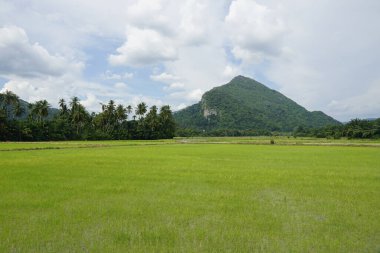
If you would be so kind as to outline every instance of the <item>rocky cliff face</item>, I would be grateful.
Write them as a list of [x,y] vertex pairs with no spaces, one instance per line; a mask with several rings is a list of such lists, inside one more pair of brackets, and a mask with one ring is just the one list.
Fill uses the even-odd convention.
[[203,114],[203,117],[206,118],[207,118],[213,115],[218,115],[217,110],[209,107],[207,104],[207,103],[203,98],[201,101],[201,106]]

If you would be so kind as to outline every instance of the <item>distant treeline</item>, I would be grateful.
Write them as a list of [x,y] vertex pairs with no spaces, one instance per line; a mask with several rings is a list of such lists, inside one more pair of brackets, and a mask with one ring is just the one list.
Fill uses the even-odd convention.
[[293,133],[295,137],[299,136],[306,137],[331,138],[340,139],[338,138],[345,137],[351,139],[371,139],[380,138],[380,118],[374,120],[368,120],[354,119],[347,123],[343,125],[335,126],[329,126],[321,128],[315,129],[306,128],[301,126],[296,128]]
[[[174,137],[175,129],[175,124],[170,106],[162,106],[159,110],[156,105],[149,108],[144,102],[138,104],[136,108],[130,106],[116,105],[114,101],[110,100],[107,104],[101,104],[101,113],[89,113],[76,96],[67,103],[63,98],[59,102],[59,109],[55,111],[54,115],[51,115],[52,110],[48,102],[45,100],[38,101],[34,103],[23,105],[24,101],[20,100],[18,96],[10,91],[4,93],[0,93],[0,141],[42,141],[65,140],[111,140],[134,139],[165,139]],[[127,118],[134,113],[131,120]]]
[[337,125],[320,128],[310,128],[303,126],[296,127],[293,132],[277,132],[261,130],[234,130],[230,129],[206,130],[203,131],[191,129],[178,129],[176,133],[177,136],[189,137],[202,136],[206,137],[211,136],[219,137],[226,136],[284,136],[303,137],[332,138],[338,139],[343,137],[351,139],[371,139],[380,138],[380,118],[375,120],[365,120],[355,119],[343,125]]
[[237,136],[235,137],[244,136],[270,136],[277,133],[272,133],[271,131],[259,130],[241,130],[227,129],[205,130],[204,131],[195,129],[185,128],[179,128],[176,132],[176,136],[183,137],[230,137]]

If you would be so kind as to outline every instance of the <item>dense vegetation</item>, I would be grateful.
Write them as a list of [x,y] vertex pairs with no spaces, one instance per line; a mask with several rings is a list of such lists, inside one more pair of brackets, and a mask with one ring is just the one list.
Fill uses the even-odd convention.
[[322,112],[310,112],[290,99],[278,92],[270,89],[256,81],[239,75],[227,84],[213,89],[205,93],[200,102],[173,114],[179,127],[183,129],[185,128],[203,132],[224,131],[226,129],[242,133],[251,131],[254,134],[277,131],[282,132],[291,132],[298,126],[304,126],[308,128],[314,128],[323,127],[329,125],[340,125],[340,123]]
[[351,139],[380,139],[380,118],[374,120],[358,119],[354,119],[345,124],[339,125],[332,125],[320,128],[313,128],[302,126],[295,127],[292,132],[283,132],[263,130],[248,130],[220,129],[205,131],[187,128],[181,128],[176,131],[177,136],[188,137],[215,137],[236,136],[234,137],[243,136],[277,136],[310,137],[334,139],[346,138]]
[[329,126],[321,128],[315,129],[300,126],[294,129],[293,135],[296,137],[299,136],[306,137],[331,138],[338,139],[344,137],[351,139],[355,139],[366,138],[371,139],[376,138],[380,138],[380,118],[374,120],[368,120],[354,119],[347,123],[348,124],[333,126]]
[[159,109],[155,106],[150,107],[149,112],[146,104],[143,102],[137,105],[134,111],[134,115],[132,120],[128,120],[128,116],[132,114],[133,110],[132,106],[116,105],[114,101],[110,100],[108,104],[102,104],[102,111],[99,113],[89,113],[76,96],[68,104],[62,98],[59,102],[59,109],[52,109],[47,101],[43,100],[29,104],[19,99],[17,95],[7,90],[4,94],[0,94],[0,141],[35,141],[68,140],[98,140],[107,139],[111,140],[115,139],[119,140],[124,139],[154,139],[173,138],[175,130],[175,123],[169,106],[163,106]]

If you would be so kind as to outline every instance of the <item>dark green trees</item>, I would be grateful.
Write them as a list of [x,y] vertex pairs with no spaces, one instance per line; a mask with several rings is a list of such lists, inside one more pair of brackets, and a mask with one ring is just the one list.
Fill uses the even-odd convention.
[[136,108],[135,113],[138,117],[139,115],[139,119],[141,119],[147,111],[147,105],[143,102],[141,103],[139,103]]
[[44,120],[48,117],[49,113],[49,109],[50,107],[49,103],[45,100],[41,100],[34,103],[29,104],[29,108],[30,114],[29,113],[30,119],[35,120],[38,122],[36,123],[42,124]]
[[173,138],[176,127],[174,119],[170,106],[166,105],[161,107],[160,112],[158,116],[158,118],[160,129],[160,134],[159,138],[168,139]]
[[[26,105],[22,106],[17,96],[10,91],[0,95],[0,140],[27,141],[68,140],[140,139],[174,138],[175,126],[171,110],[169,106],[164,106],[159,110],[156,106],[152,106],[147,114],[147,105],[143,102],[137,105],[135,112],[131,120],[128,120],[133,111],[132,106],[117,105],[112,99],[106,104],[101,104],[101,112],[97,113],[89,113],[81,103],[78,97],[73,97],[67,105],[65,99],[60,99],[58,103],[59,109],[52,109],[46,100],[42,100]],[[19,117],[26,114],[29,117],[23,117]],[[139,120],[134,119],[136,114]]]
[[292,135],[296,137],[299,136],[306,136],[322,138],[331,138],[338,139],[342,137],[353,139],[360,139],[365,138],[369,139],[376,138],[380,138],[380,118],[375,120],[368,120],[354,119],[350,121],[344,125],[334,126],[328,126],[323,128],[313,129],[302,127],[296,127]]
[[22,109],[20,108],[20,104],[19,97],[15,94],[12,92],[7,90],[4,94],[0,94],[0,117],[5,117],[9,119],[14,119],[15,116],[20,116],[22,113]]
[[20,117],[24,113],[24,109],[21,107],[19,97],[12,92],[7,90],[4,94],[0,93],[0,140],[6,140],[10,137],[13,138],[17,138],[19,135],[19,124],[15,121],[16,117]]

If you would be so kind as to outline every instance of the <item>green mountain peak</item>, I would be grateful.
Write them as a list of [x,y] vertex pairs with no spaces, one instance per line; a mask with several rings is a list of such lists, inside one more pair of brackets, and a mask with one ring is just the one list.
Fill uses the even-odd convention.
[[174,116],[179,127],[184,128],[189,128],[201,130],[231,129],[244,130],[288,131],[292,131],[296,126],[313,127],[322,127],[328,125],[337,125],[341,123],[321,112],[310,112],[282,94],[250,78],[242,76],[237,76],[228,83],[224,85],[214,88],[204,94],[200,102],[175,113]]

